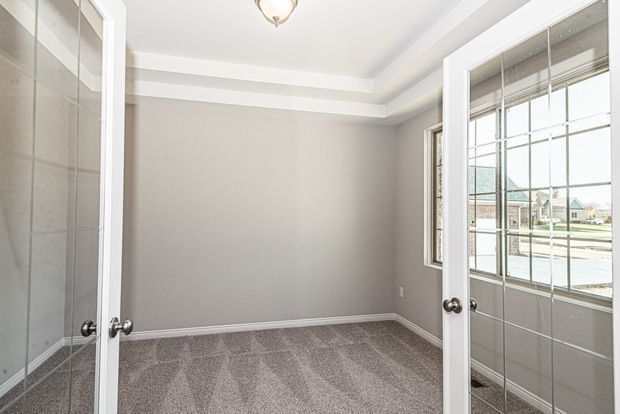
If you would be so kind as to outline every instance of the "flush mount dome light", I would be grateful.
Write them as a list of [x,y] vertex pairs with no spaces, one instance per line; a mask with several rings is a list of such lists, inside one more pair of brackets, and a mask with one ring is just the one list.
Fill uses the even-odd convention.
[[255,2],[258,7],[267,20],[277,27],[279,25],[285,22],[289,17],[298,4],[298,0],[255,0]]

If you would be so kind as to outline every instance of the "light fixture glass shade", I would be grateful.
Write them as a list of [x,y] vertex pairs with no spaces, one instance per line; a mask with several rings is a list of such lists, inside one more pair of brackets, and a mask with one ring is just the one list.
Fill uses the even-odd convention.
[[255,0],[256,4],[266,19],[277,27],[279,25],[286,21],[298,4],[298,0]]

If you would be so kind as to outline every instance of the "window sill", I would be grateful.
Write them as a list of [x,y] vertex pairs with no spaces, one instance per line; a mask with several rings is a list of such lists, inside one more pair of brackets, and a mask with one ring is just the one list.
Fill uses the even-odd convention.
[[442,271],[442,266],[438,264],[432,263],[424,263],[425,266],[430,268]]
[[[554,300],[558,300],[567,303],[571,303],[575,305],[608,313],[612,312],[611,300],[594,298],[590,299],[585,297],[579,297],[577,291],[572,295],[559,291],[554,296]],[[506,281],[506,287],[536,295],[548,298],[550,297],[549,293],[533,287],[527,286],[527,284],[513,281]],[[502,280],[496,277],[470,272],[469,275],[470,278],[493,284],[502,285]]]

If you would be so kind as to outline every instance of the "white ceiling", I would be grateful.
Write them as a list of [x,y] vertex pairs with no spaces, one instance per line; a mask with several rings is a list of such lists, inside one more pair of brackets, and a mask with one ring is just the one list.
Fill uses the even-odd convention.
[[266,21],[252,0],[190,0],[176,1],[130,0],[128,4],[128,48],[137,51],[245,64],[357,77],[371,77],[418,35],[422,33],[459,2],[456,0],[299,0],[299,5],[287,22],[276,29]]
[[441,62],[445,57],[529,0],[299,0],[299,5],[289,20],[278,28],[273,27],[262,16],[252,0],[129,0],[128,5],[128,91],[130,95],[181,99],[322,113],[357,117],[373,122],[396,123],[413,115],[437,99],[441,90]]

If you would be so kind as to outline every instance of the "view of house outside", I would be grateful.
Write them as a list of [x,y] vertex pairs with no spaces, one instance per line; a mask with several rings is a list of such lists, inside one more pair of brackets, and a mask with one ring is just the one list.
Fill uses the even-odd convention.
[[[608,298],[612,296],[611,255],[611,195],[609,73],[605,71],[575,82],[556,86],[550,97],[543,95],[521,101],[505,109],[505,139],[497,140],[500,110],[493,110],[471,119],[470,127],[469,206],[470,235],[469,240],[470,267],[472,271],[490,275],[499,275],[503,268],[507,277],[542,285],[553,285],[558,288]],[[440,263],[442,223],[441,194],[441,132],[434,135],[435,176],[433,181],[435,189],[434,208],[434,259]],[[552,127],[535,129],[544,122],[538,119],[551,101]]]

